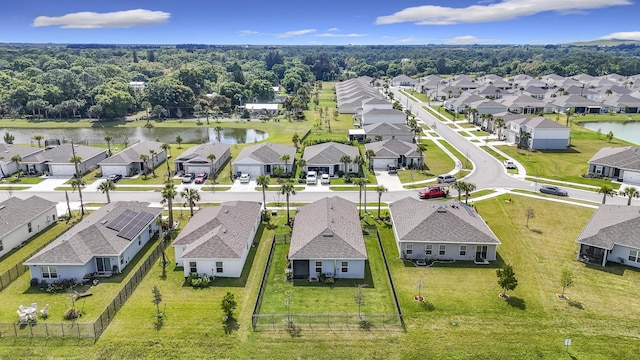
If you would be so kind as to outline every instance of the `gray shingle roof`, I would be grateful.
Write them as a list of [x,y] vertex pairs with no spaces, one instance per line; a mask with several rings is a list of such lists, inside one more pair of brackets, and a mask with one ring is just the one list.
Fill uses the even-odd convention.
[[388,157],[395,157],[399,158],[402,154],[403,155],[408,158],[418,158],[421,156],[419,151],[417,151],[417,147],[415,144],[400,140],[392,139],[393,140],[388,140],[369,143],[364,146],[368,150],[373,150],[375,154],[375,157],[381,158]]
[[15,155],[18,155],[24,159],[27,156],[38,152],[42,152],[44,149],[36,147],[28,146],[17,145],[7,144],[0,144],[0,154],[1,162],[7,163],[11,162],[11,158]]
[[434,243],[488,244],[501,244],[477,212],[468,206],[456,200],[452,200],[445,202],[426,202],[413,198],[405,198],[390,204],[390,209],[393,225],[396,231],[399,241]]
[[44,162],[56,164],[70,164],[69,160],[73,155],[73,151],[75,151],[75,155],[80,157],[84,161],[88,160],[96,156],[107,153],[107,149],[81,145],[74,145],[74,150],[72,151],[72,144],[66,143],[68,144],[62,144],[46,150],[42,152],[38,152],[23,158],[22,163],[40,163]]
[[235,159],[234,164],[245,159],[252,159],[266,165],[267,164],[281,164],[285,163],[279,158],[283,155],[286,154],[290,156],[289,164],[291,164],[294,159],[296,150],[294,146],[290,146],[277,144],[267,142],[259,144],[248,146],[242,149]]
[[161,147],[162,143],[153,141],[142,141],[138,143],[126,148],[106,159],[100,162],[99,165],[128,165],[128,164],[141,162],[140,155],[143,154],[148,155],[150,154],[149,150],[153,150],[157,153],[160,153],[164,151]]
[[261,206],[260,202],[238,201],[224,203],[219,206],[201,208],[190,220],[174,241],[173,246],[180,245],[186,245],[181,257],[185,259],[231,258],[236,259],[241,258],[253,229],[252,228],[260,216]]
[[55,208],[57,204],[55,203],[37,196],[32,196],[24,200],[16,197],[12,197],[0,203],[0,234],[5,235],[11,232],[34,219],[52,208]]
[[145,227],[154,222],[161,213],[163,208],[157,207],[150,207],[148,202],[114,202],[107,204],[85,218],[32,257],[23,264],[28,265],[84,265],[96,255],[117,256],[129,246],[130,240],[117,236],[118,231],[108,228],[109,222],[113,221],[123,212],[128,209],[138,213],[144,212],[155,216]]
[[315,164],[321,165],[334,164],[339,164],[342,156],[347,155],[353,160],[356,156],[360,155],[358,150],[356,147],[349,145],[332,142],[325,143],[305,147],[303,158],[307,163],[307,166],[312,166]]
[[599,150],[588,162],[591,164],[595,164],[630,170],[640,170],[640,149],[630,146],[624,147],[605,147]]
[[210,164],[210,160],[207,158],[209,154],[213,154],[216,156],[216,160],[221,158],[230,148],[230,145],[221,143],[207,143],[191,147],[184,152],[178,157],[174,159],[174,161],[187,163],[192,162],[196,162]]
[[358,212],[355,204],[343,198],[335,196],[321,199],[298,209],[296,216],[290,244],[289,259],[296,259],[300,260],[309,259],[368,259]]
[[605,249],[611,250],[616,244],[633,248],[640,249],[640,238],[637,233],[640,228],[640,207],[635,206],[615,205],[601,205],[591,218],[577,238],[576,242]]
[[412,136],[413,133],[410,127],[403,123],[392,123],[382,122],[380,123],[368,124],[363,127],[367,136],[372,137],[376,135],[389,135],[408,136]]

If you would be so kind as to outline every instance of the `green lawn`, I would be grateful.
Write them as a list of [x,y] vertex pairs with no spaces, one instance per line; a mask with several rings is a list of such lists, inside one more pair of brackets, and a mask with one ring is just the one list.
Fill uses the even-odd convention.
[[461,161],[463,169],[470,170],[471,170],[472,164],[468,159],[468,158],[461,153],[448,142],[446,141],[440,141],[440,143],[452,153],[457,159]]
[[16,184],[25,185],[31,185],[38,184],[46,179],[43,177],[28,177],[24,176],[19,178],[15,176],[13,176],[1,181],[0,180],[0,184],[6,184],[7,186]]
[[402,183],[406,183],[426,180],[448,172],[455,167],[455,162],[438,146],[431,140],[420,141],[427,146],[427,150],[425,153],[425,170],[402,170],[398,171],[398,177]]

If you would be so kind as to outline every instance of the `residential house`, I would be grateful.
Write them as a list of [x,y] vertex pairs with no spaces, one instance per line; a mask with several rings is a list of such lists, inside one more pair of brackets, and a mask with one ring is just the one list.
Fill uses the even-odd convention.
[[424,159],[422,156],[415,143],[395,139],[368,143],[365,145],[366,151],[372,150],[374,154],[370,161],[374,170],[386,170],[388,166],[403,167],[407,167],[411,168],[420,164]]
[[390,82],[391,86],[412,86],[416,84],[417,80],[406,75],[402,74],[391,79]]
[[525,118],[506,121],[505,126],[506,141],[515,144],[520,144],[525,133],[528,138],[527,144],[522,144],[526,147],[537,150],[561,149],[565,149],[569,146],[570,129],[559,123],[544,117],[536,117],[534,118]]
[[[302,159],[306,161],[305,171],[315,171],[333,176],[340,172],[344,173],[357,172],[357,164],[353,163],[353,160],[360,155],[358,148],[354,146],[332,142],[318,144],[305,147]],[[351,161],[347,163],[345,169],[345,164],[342,160],[346,155]]]
[[492,261],[496,260],[496,249],[500,242],[474,208],[455,200],[451,200],[444,202],[424,202],[412,197],[408,197],[394,202],[389,206],[397,248],[401,258],[413,260],[464,260],[482,262]]
[[[291,173],[295,157],[296,149],[294,146],[290,146],[266,142],[248,146],[242,149],[232,162],[233,169],[236,174],[246,173],[250,175],[253,179],[261,174],[273,175],[277,167],[282,168],[284,173]],[[283,156],[288,156],[288,160],[283,160]]]
[[48,148],[44,151],[34,153],[30,155],[23,157],[20,163],[21,168],[27,173],[33,173],[38,174],[47,173],[51,176],[72,176],[76,174],[76,165],[69,161],[74,155],[82,160],[77,165],[79,174],[84,174],[98,167],[99,162],[107,158],[107,149],[100,148],[75,144],[66,143],[54,147]]
[[323,198],[312,203],[298,208],[292,233],[288,258],[292,264],[292,274],[294,279],[318,278],[321,274],[336,278],[365,278],[365,263],[368,257],[356,204],[337,196]]
[[613,95],[603,98],[603,103],[609,107],[613,111],[617,113],[626,113],[635,114],[640,113],[640,98],[635,97],[627,94],[621,95]]
[[277,103],[247,103],[243,106],[249,111],[251,115],[277,115],[279,112],[279,108]]
[[46,229],[57,221],[57,211],[56,207],[57,203],[35,196],[31,196],[23,200],[14,196],[0,203],[0,257],[20,246],[25,242],[42,231]]
[[414,138],[414,133],[410,127],[404,123],[391,123],[381,122],[383,123],[378,123],[366,125],[363,127],[365,138],[370,139],[373,141],[380,141],[394,139],[413,142]]
[[133,260],[135,256],[150,240],[158,230],[159,226],[156,222],[162,213],[162,207],[151,207],[149,203],[129,201],[109,203],[87,216],[83,220],[61,235],[25,262],[24,265],[29,266],[31,277],[36,279],[40,282],[51,282],[62,279],[74,279],[79,282],[86,274],[94,274],[98,276],[110,276],[115,273],[119,273]]
[[609,262],[624,264],[633,267],[640,268],[640,238],[637,233],[640,228],[640,208],[635,206],[617,205],[601,205],[577,237],[576,241],[579,245],[577,260],[587,263],[604,266]]
[[20,158],[24,158],[34,154],[39,153],[44,151],[44,149],[38,147],[28,146],[15,145],[11,144],[0,144],[0,174],[3,179],[17,172],[19,168],[19,164],[11,160],[14,156],[18,156]]
[[588,173],[594,175],[602,175],[602,176],[621,180],[626,183],[633,183],[640,184],[640,149],[630,146],[624,147],[605,147],[601,149],[593,156],[588,161],[589,166]]
[[[186,150],[179,156],[174,159],[175,173],[205,173],[211,176],[210,171],[217,173],[230,158],[230,145],[222,143],[206,143],[191,147]],[[210,155],[216,156],[215,157],[212,162],[209,158]]]
[[[141,141],[116,153],[99,163],[103,176],[115,175],[132,176],[141,172],[149,172],[160,165],[167,159],[167,152],[161,148],[162,143],[153,141]],[[140,156],[143,155],[147,156],[146,161]],[[154,152],[153,157],[150,151]]]
[[577,114],[588,113],[598,113],[607,112],[608,107],[598,101],[589,99],[585,97],[576,94],[564,95],[551,99],[552,104],[556,107],[556,112],[565,113],[570,110]]
[[503,98],[501,102],[507,107],[509,112],[520,114],[531,114],[548,113],[552,112],[555,108],[539,98],[534,97],[526,94],[516,96],[514,95]]
[[258,202],[240,201],[224,202],[220,206],[202,207],[188,222],[172,244],[175,252],[176,265],[183,267],[184,276],[188,277],[190,273],[206,274],[207,276],[226,277],[240,277],[247,257],[254,243],[254,238],[260,225],[262,204]]

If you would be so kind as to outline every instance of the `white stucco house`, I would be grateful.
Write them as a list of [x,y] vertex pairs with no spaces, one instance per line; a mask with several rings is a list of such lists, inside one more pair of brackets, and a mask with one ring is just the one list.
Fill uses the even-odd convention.
[[601,205],[577,237],[576,241],[579,245],[577,260],[594,265],[604,266],[609,262],[615,262],[640,269],[640,238],[637,233],[640,226],[640,208],[636,206],[616,205]]
[[412,197],[408,197],[394,202],[389,206],[398,252],[401,258],[411,260],[464,260],[482,263],[496,260],[496,249],[500,242],[477,212],[471,207],[456,200],[451,200],[444,202],[424,202]]
[[[353,160],[360,155],[359,150],[354,146],[333,142],[325,143],[307,146],[304,151],[302,158],[306,161],[305,171],[316,171],[333,176],[340,171],[344,173],[357,172],[358,165],[353,163]],[[341,161],[344,156],[348,156],[350,160],[345,167],[345,163]]]
[[[236,174],[244,173],[251,175],[251,178],[254,179],[261,174],[273,175],[276,168],[281,167],[285,173],[291,173],[295,158],[296,148],[292,146],[277,144],[267,142],[248,146],[242,149],[232,162],[233,169]],[[288,155],[288,161],[283,160],[283,155]]]
[[23,200],[16,197],[12,197],[0,203],[0,257],[20,246],[25,242],[57,222],[57,211],[56,207],[57,203],[36,196],[32,196]]
[[357,208],[355,204],[341,197],[335,196],[333,197],[326,197],[299,208],[295,218],[288,257],[292,264],[292,275],[294,279],[318,278],[321,274],[335,278],[353,278],[360,279],[365,277],[365,263],[368,258]]
[[378,123],[366,125],[363,127],[365,138],[372,140],[370,141],[397,140],[401,140],[411,142],[414,140],[414,133],[410,127],[404,123],[393,123],[381,122],[383,123]]
[[614,179],[619,179],[626,183],[640,184],[640,149],[632,146],[624,147],[605,147],[599,150],[588,162],[589,166],[588,173],[594,175],[600,175]]
[[262,204],[258,202],[240,201],[224,202],[219,206],[203,207],[193,216],[172,244],[175,253],[176,265],[182,267],[186,278],[192,273],[202,274],[219,277],[240,277],[248,254],[253,244],[255,236],[260,225]]
[[519,144],[524,133],[528,133],[529,137],[527,147],[537,150],[565,149],[569,146],[570,128],[545,117],[537,117],[533,118],[523,118],[506,121],[504,133],[507,142],[514,144]]
[[417,146],[415,143],[399,140],[386,140],[382,141],[372,142],[365,145],[367,151],[372,150],[374,154],[370,161],[374,170],[386,170],[388,166],[403,167],[410,167],[419,166],[424,159]]
[[151,207],[149,203],[129,201],[109,203],[87,216],[80,222],[64,233],[24,263],[29,267],[31,278],[36,278],[40,282],[48,283],[63,279],[74,279],[79,282],[86,274],[91,274],[108,277],[115,273],[120,273],[134,258],[137,253],[145,246],[158,230],[157,220],[161,215],[162,207]]
[[19,158],[24,158],[44,151],[44,149],[38,147],[17,145],[11,144],[0,144],[0,176],[4,178],[8,177],[18,172],[20,162],[17,163],[11,160],[15,156],[19,156]]
[[72,176],[76,174],[75,164],[69,161],[74,154],[82,160],[78,165],[78,173],[84,174],[96,168],[100,162],[107,158],[107,149],[100,148],[75,144],[66,143],[23,157],[20,163],[21,168],[27,173],[37,173],[35,174],[47,173],[51,176]]
[[[161,148],[162,143],[153,141],[141,141],[114,154],[99,163],[103,176],[116,175],[122,175],[123,177],[132,176],[148,169],[156,168],[167,159],[167,152]],[[143,161],[140,155],[145,155],[148,157],[146,161]],[[151,151],[154,152],[153,156]]]
[[[222,143],[206,143],[191,147],[173,160],[176,173],[205,173],[211,176],[210,172],[213,170],[216,174],[230,158],[230,145]],[[209,158],[210,154],[214,156],[213,163]]]

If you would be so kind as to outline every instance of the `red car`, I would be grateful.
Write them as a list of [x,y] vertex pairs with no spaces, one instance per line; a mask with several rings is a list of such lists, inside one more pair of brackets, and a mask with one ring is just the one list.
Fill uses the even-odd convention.
[[205,173],[200,173],[196,175],[194,183],[197,184],[202,184],[206,181],[207,177],[207,174]]
[[448,195],[448,188],[444,187],[436,186],[430,186],[426,188],[419,190],[419,198],[421,199],[425,199],[441,197],[447,197]]

